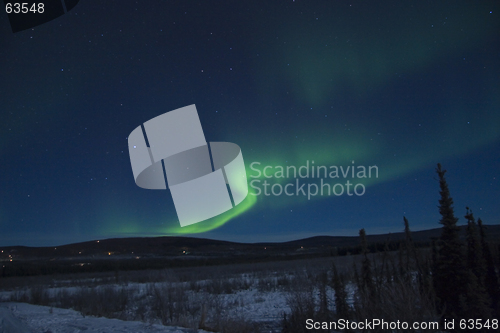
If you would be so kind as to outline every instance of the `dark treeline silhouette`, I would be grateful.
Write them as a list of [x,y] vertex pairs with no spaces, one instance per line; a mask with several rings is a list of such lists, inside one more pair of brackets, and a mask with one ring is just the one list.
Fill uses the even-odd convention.
[[471,210],[466,206],[467,233],[465,243],[460,240],[457,224],[458,219],[454,214],[453,203],[445,177],[446,170],[442,170],[439,163],[436,170],[439,176],[440,192],[441,196],[439,210],[441,215],[442,233],[437,245],[437,251],[434,261],[433,278],[437,308],[440,313],[442,319],[486,319],[498,318],[498,276],[491,255],[491,250],[485,235],[485,231],[481,221],[477,224]]
[[[326,308],[318,304],[314,305],[315,299],[305,300],[309,309],[308,313],[295,311],[298,307],[292,308],[292,313],[283,318],[283,332],[307,332],[305,323],[308,318],[314,318],[315,322],[328,323],[341,319],[355,321],[378,319],[390,322],[433,322],[440,323],[439,328],[430,328],[415,331],[447,331],[443,323],[455,321],[455,331],[498,331],[498,319],[500,315],[500,292],[498,276],[499,269],[498,240],[494,240],[495,247],[489,242],[485,228],[480,218],[476,221],[471,209],[466,207],[465,218],[467,222],[465,238],[460,233],[454,211],[453,202],[445,177],[446,171],[438,164],[436,170],[438,176],[440,191],[439,207],[441,230],[440,237],[432,241],[429,248],[413,242],[408,219],[404,217],[405,238],[396,245],[392,242],[367,246],[365,229],[359,231],[360,245],[356,252],[361,255],[360,265],[354,265],[351,271],[340,275],[334,263],[329,275],[329,279],[327,283],[335,293],[328,312],[312,310]],[[313,282],[321,293],[321,280]],[[392,331],[412,331],[411,327]],[[321,331],[336,331],[332,327]],[[386,331],[381,328],[373,331]]]

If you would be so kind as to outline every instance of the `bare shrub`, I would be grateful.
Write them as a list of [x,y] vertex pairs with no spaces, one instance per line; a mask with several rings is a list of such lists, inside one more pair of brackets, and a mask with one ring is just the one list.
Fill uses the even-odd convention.
[[268,292],[276,290],[277,284],[276,278],[273,276],[265,276],[267,277],[262,277],[258,279],[257,285],[257,289],[261,292]]
[[436,320],[436,310],[435,305],[431,296],[424,293],[419,289],[418,284],[404,279],[397,278],[391,283],[384,283],[379,286],[379,295],[375,298],[371,298],[366,295],[359,296],[355,305],[357,318],[370,319],[374,318],[383,319],[387,321],[397,321],[397,320],[409,322]]
[[175,286],[164,284],[154,284],[152,288],[153,296],[151,305],[156,317],[160,319],[163,325],[175,325],[187,327],[196,328],[200,321],[202,304],[191,300],[186,290],[180,285]]
[[128,291],[126,287],[108,286],[92,288],[82,287],[72,294],[66,294],[66,299],[61,302],[67,303],[71,304],[73,309],[81,312],[82,314],[100,317],[107,317],[124,319],[125,317],[124,313],[127,308],[129,297]]
[[217,331],[223,333],[248,333],[261,332],[257,324],[248,320],[242,316],[240,317],[232,318],[228,317],[224,318],[219,324]]
[[315,318],[316,308],[316,303],[314,295],[314,282],[310,280],[311,274],[306,271],[304,271],[294,276],[291,285],[291,289],[288,293],[287,298],[287,303],[291,310],[290,314],[285,314],[282,325],[290,332],[298,332],[296,333],[306,332],[305,323],[308,318]]
[[10,301],[13,302],[24,302],[28,303],[30,300],[30,298],[27,292],[25,291],[16,290],[15,292],[11,293],[10,297]]

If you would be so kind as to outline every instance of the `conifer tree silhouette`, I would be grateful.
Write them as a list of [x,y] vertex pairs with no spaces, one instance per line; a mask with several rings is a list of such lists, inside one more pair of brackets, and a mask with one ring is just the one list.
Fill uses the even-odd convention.
[[463,299],[465,299],[466,272],[463,260],[463,245],[459,238],[459,229],[457,225],[458,218],[454,216],[453,200],[450,195],[449,189],[445,177],[446,170],[442,169],[439,163],[436,169],[439,179],[440,191],[439,210],[441,217],[442,230],[438,245],[438,252],[436,258],[434,280],[434,287],[437,298],[437,306],[439,311],[443,313],[443,318],[459,318],[466,313],[463,308]]

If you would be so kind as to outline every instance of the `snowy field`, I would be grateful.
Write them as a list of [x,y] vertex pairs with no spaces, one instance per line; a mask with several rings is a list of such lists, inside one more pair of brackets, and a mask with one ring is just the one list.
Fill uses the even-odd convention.
[[[47,306],[34,305],[9,301],[13,299],[32,301],[31,291],[21,292],[0,292],[0,299],[5,303],[0,303],[1,308],[0,317],[2,321],[0,333],[5,332],[84,332],[205,332],[202,330],[182,329],[161,325],[162,319],[154,317],[154,309],[146,309],[145,299],[153,297],[150,292],[153,287],[160,292],[170,293],[164,283],[144,284],[133,284],[125,285],[115,284],[104,286],[91,287],[96,291],[113,289],[114,293],[110,294],[109,303],[113,302],[113,294],[122,294],[125,289],[131,300],[124,311],[115,315],[127,320],[99,318],[76,311]],[[211,294],[203,291],[195,292],[186,289],[186,303],[192,303],[195,309],[201,304],[206,304],[214,309],[207,309],[207,322],[212,323],[217,322],[238,321],[258,324],[255,326],[268,327],[267,332],[279,332],[279,324],[285,312],[290,311],[287,302],[287,293],[283,291],[262,291],[252,288],[246,290],[232,291],[231,293]],[[72,295],[81,294],[85,287],[58,287],[45,289],[47,299],[57,300],[61,295]],[[189,313],[186,317],[196,317],[198,312],[191,307],[185,310]],[[198,318],[194,321],[188,319],[183,322],[184,326],[192,326],[200,321]],[[138,321],[126,321],[132,319],[137,319],[137,312],[143,312],[142,318],[146,323]],[[6,323],[16,328],[5,329]],[[92,296],[89,302],[95,302]],[[219,315],[222,319],[213,319]],[[30,330],[21,330],[26,326]],[[178,291],[180,286],[174,286]]]
[[[0,295],[0,333],[34,332],[38,333],[75,332],[203,332],[208,331],[241,332],[281,332],[284,315],[290,313],[294,301],[309,297],[319,299],[317,285],[320,275],[332,267],[332,259],[314,259],[272,263],[175,269],[155,271],[115,272],[88,275],[30,278],[4,281]],[[328,303],[333,307],[334,294],[332,288],[327,288]],[[352,264],[352,257],[347,261]]]
[[46,306],[33,305],[24,303],[0,303],[0,333],[76,333],[80,332],[91,333],[122,333],[126,332],[145,333],[177,333],[200,332],[206,332],[206,331],[144,323],[135,321],[126,321],[114,319],[91,317],[85,317],[80,313],[76,311],[67,309],[54,308]]

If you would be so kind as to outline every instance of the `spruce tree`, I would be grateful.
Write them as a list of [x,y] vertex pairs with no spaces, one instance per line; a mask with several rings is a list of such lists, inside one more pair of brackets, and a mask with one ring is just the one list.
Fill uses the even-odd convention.
[[468,222],[466,231],[467,249],[467,276],[466,274],[467,283],[465,291],[465,301],[462,305],[467,312],[468,318],[475,319],[486,319],[491,317],[491,310],[490,308],[491,302],[490,298],[485,289],[484,282],[485,280],[486,266],[483,260],[481,246],[477,234],[475,219],[471,211],[466,206],[466,213],[465,217]]
[[481,285],[479,280],[473,272],[469,270],[470,271],[466,271],[466,283],[464,287],[464,295],[460,296],[461,307],[462,307],[464,312],[461,316],[465,319],[491,319],[491,313],[492,314],[490,306],[491,303],[489,297]]
[[[394,266],[393,258],[390,254],[389,245],[389,238],[385,241],[383,254],[382,259],[382,271],[383,271],[382,275],[385,276],[385,282],[387,285],[392,284],[394,276],[393,275],[391,269],[395,267]],[[392,264],[391,268],[389,266],[389,262],[393,263]]]
[[480,240],[482,247],[482,255],[486,266],[486,270],[485,274],[484,283],[485,288],[490,296],[492,302],[492,306],[497,312],[497,314],[500,314],[500,291],[497,274],[496,273],[493,257],[491,253],[489,245],[486,239],[485,228],[482,223],[482,219],[478,219],[477,224],[478,222],[480,236]]
[[408,219],[403,216],[405,229],[404,230],[405,235],[404,246],[403,248],[405,252],[405,268],[406,274],[410,274],[412,270],[416,270],[421,273],[420,261],[418,255],[418,254],[412,239]]
[[326,271],[325,271],[321,273],[320,274],[318,283],[319,297],[319,311],[316,316],[318,317],[318,320],[323,321],[329,321],[330,319],[330,313],[328,308],[328,304],[327,289],[326,289],[328,282],[328,276]]
[[371,263],[367,255],[368,254],[368,250],[366,238],[366,234],[364,229],[361,229],[359,233],[361,242],[361,252],[363,257],[362,262],[362,268],[361,275],[362,273],[361,282],[362,288],[370,294],[372,294],[374,291],[373,277],[371,267]]
[[481,245],[479,240],[477,234],[475,219],[472,212],[467,206],[466,209],[466,213],[465,217],[467,220],[466,238],[467,242],[467,267],[477,278],[479,284],[483,285],[485,274],[486,266],[483,260]]
[[466,313],[461,305],[465,295],[464,289],[467,279],[463,259],[462,248],[463,246],[459,238],[459,229],[456,225],[458,221],[454,214],[453,203],[445,177],[446,170],[442,170],[441,166],[439,163],[436,169],[439,179],[440,191],[439,210],[441,217],[440,223],[442,226],[442,230],[438,245],[438,250],[435,267],[434,284],[434,288],[438,301],[437,305],[444,318],[459,318]]
[[345,283],[343,279],[338,272],[335,264],[333,264],[333,278],[332,280],[335,293],[334,299],[337,317],[337,318],[342,319],[349,319],[350,316],[349,311],[349,306],[347,302],[347,293]]
[[354,276],[357,282],[357,302],[356,308],[358,312],[358,315],[362,316],[366,315],[366,311],[373,308],[376,303],[376,299],[375,284],[373,278],[373,274],[372,270],[371,263],[368,257],[368,246],[367,246],[365,230],[361,229],[359,233],[361,245],[361,255],[362,259],[360,276],[357,272],[357,269],[354,270]]
[[412,277],[411,276],[412,271],[416,271],[417,275],[417,279],[421,293],[428,292],[429,287],[426,282],[428,273],[426,272],[424,267],[422,258],[420,258],[419,254],[415,246],[411,236],[411,232],[408,219],[404,216],[405,234],[405,246],[407,253],[406,255],[407,259],[407,271],[408,277]]
[[404,219],[404,223],[405,229],[404,228],[405,236],[405,241],[408,247],[409,248],[413,246],[413,241],[411,236],[411,232],[409,227],[409,223],[408,219],[404,216],[403,219]]

